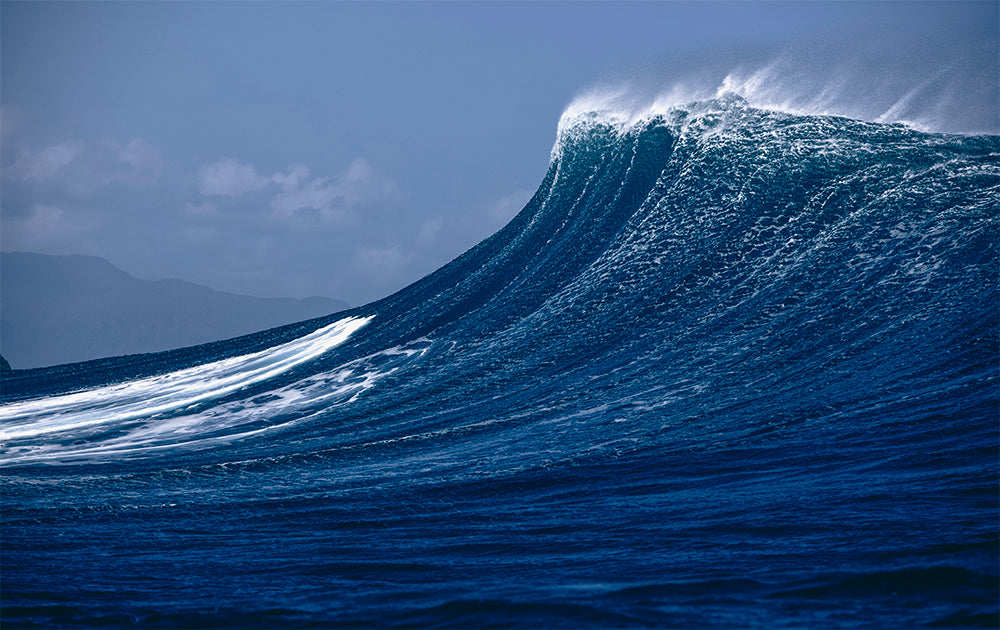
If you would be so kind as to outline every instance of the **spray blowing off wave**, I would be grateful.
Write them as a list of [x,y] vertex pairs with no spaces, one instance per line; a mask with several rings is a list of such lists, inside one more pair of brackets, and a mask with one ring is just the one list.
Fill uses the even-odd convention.
[[585,114],[600,112],[626,124],[700,102],[736,95],[754,107],[803,116],[840,116],[879,123],[901,123],[920,131],[962,133],[1000,133],[1000,112],[996,92],[1000,87],[988,68],[964,71],[961,60],[940,63],[938,69],[915,76],[913,72],[905,72],[889,64],[842,60],[844,56],[791,49],[760,66],[736,68],[712,81],[714,73],[708,72],[668,81],[669,89],[649,88],[646,79],[594,87],[579,94],[564,111],[561,124]]

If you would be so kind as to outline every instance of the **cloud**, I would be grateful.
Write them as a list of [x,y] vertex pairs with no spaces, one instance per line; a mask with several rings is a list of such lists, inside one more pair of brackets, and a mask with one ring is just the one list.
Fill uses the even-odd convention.
[[272,199],[271,206],[276,216],[284,218],[290,217],[303,210],[309,209],[318,210],[327,218],[333,218],[341,213],[337,212],[335,206],[346,206],[346,197],[343,191],[328,178],[320,178],[305,182],[305,175],[309,172],[303,168],[302,174],[291,173],[282,180],[282,191]]
[[278,173],[272,176],[271,180],[280,185],[284,191],[290,193],[300,188],[302,184],[308,176],[310,171],[304,164],[293,164],[288,167],[288,174]]
[[17,179],[30,182],[40,182],[52,179],[59,172],[76,160],[84,152],[84,144],[78,140],[67,140],[67,141],[35,151],[23,150],[11,168],[12,175]]
[[233,159],[226,158],[204,167],[199,171],[198,177],[201,193],[207,196],[222,196],[236,198],[248,193],[260,190],[271,183],[272,179],[258,175],[254,167],[248,164],[243,164]]
[[396,187],[391,181],[378,175],[366,160],[359,158],[354,160],[344,172],[335,176],[307,180],[309,170],[301,165],[292,165],[287,175],[275,175],[273,179],[281,184],[282,190],[272,199],[271,206],[276,217],[289,218],[303,211],[313,211],[327,221],[336,221],[344,218],[349,211],[372,202],[390,199],[396,195]]
[[310,177],[310,169],[303,164],[293,163],[284,171],[268,176],[259,174],[254,166],[226,158],[201,168],[198,176],[201,193],[206,196],[237,198],[252,193],[270,189],[269,217],[296,227],[313,227],[317,224],[335,224],[343,222],[356,210],[375,203],[391,201],[399,197],[398,189],[392,181],[378,174],[366,160],[358,157],[341,173],[328,177]]
[[356,205],[364,201],[389,198],[397,195],[397,189],[391,181],[378,175],[367,161],[361,158],[356,158],[345,172],[336,178],[335,184],[341,191],[346,201],[351,205]]

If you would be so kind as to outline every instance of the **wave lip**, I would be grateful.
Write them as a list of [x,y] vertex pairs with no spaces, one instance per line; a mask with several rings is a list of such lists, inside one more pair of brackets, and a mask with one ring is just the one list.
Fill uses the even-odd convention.
[[679,136],[692,127],[704,127],[701,131],[724,129],[755,112],[771,111],[754,105],[735,91],[721,91],[714,96],[685,100],[672,93],[647,103],[619,97],[617,92],[591,94],[578,98],[566,108],[559,121],[556,140],[551,153],[552,161],[556,162],[580,151],[597,135],[611,135],[620,141],[627,136],[642,135],[652,128],[668,128],[673,135]]

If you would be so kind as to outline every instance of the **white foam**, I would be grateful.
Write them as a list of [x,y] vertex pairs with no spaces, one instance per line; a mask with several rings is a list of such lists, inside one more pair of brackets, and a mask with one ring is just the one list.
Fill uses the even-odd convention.
[[[426,353],[433,344],[429,339],[421,338],[405,345],[392,348],[320,371],[307,371],[302,376],[261,392],[251,390],[245,395],[232,395],[213,403],[199,393],[211,386],[192,384],[190,370],[184,370],[165,376],[178,379],[187,385],[188,397],[178,397],[172,412],[159,411],[144,415],[122,410],[136,404],[133,395],[123,396],[120,391],[112,392],[111,398],[118,398],[120,405],[106,404],[110,388],[101,388],[71,395],[73,399],[48,407],[58,410],[56,418],[42,417],[36,420],[34,433],[22,429],[17,439],[9,440],[0,454],[0,464],[59,463],[74,461],[106,461],[180,450],[205,449],[302,424],[341,405],[350,404],[379,381]],[[313,356],[323,348],[332,347],[371,318],[360,318],[342,321],[317,333],[324,334],[291,342],[300,350],[298,357]],[[145,379],[132,383],[131,394],[159,389],[161,380]],[[238,371],[247,361],[221,366],[211,363],[215,371]],[[259,353],[238,359],[260,358]],[[218,390],[234,391],[228,384]],[[186,403],[197,397],[199,402],[192,405]],[[286,346],[279,347],[283,352],[293,350]],[[39,421],[45,424],[38,430]]]
[[0,407],[0,440],[36,437],[73,430],[95,425],[107,425],[179,411],[209,400],[219,398],[246,387],[275,377],[320,356],[346,340],[352,334],[370,321],[371,317],[351,317],[336,322],[293,341],[267,350],[184,369],[174,372],[113,385],[56,396],[13,403]]

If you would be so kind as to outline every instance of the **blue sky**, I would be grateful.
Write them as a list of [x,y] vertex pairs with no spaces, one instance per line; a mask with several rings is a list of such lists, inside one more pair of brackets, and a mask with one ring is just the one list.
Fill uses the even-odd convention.
[[4,2],[0,5],[0,144],[2,249],[100,255],[142,279],[178,277],[228,291],[264,296],[328,295],[359,305],[400,288],[442,265],[506,223],[524,204],[544,175],[560,114],[578,94],[607,85],[652,94],[683,84],[712,93],[727,76],[765,76],[767,84],[759,97],[875,120],[905,120],[935,131],[998,133],[998,3],[754,2],[349,3],[345,2]]

